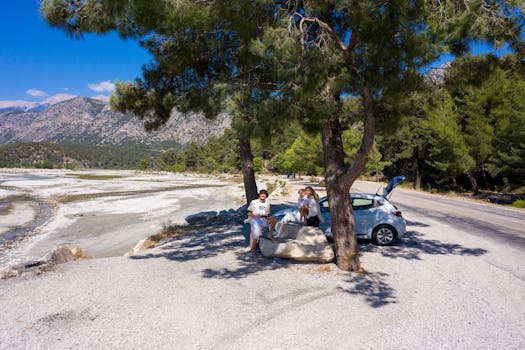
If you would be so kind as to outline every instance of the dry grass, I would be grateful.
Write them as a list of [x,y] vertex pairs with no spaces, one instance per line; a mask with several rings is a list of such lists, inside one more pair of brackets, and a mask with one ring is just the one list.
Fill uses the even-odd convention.
[[84,253],[81,249],[77,247],[72,250],[72,252],[74,256],[75,260],[84,259],[88,259],[92,258],[92,257]]
[[162,224],[162,228],[160,232],[156,234],[149,236],[148,239],[155,243],[157,243],[163,240],[173,237],[180,236],[188,232],[187,227],[188,226],[173,225],[169,222],[166,222]]
[[34,200],[35,199],[28,195],[13,195],[15,196],[11,196],[7,197],[0,201],[0,216],[3,216],[8,215],[11,213],[15,206],[14,205],[15,203],[26,202],[33,202]]
[[326,264],[325,265],[321,265],[319,268],[319,271],[322,272],[330,272],[331,270],[331,269],[330,265]]

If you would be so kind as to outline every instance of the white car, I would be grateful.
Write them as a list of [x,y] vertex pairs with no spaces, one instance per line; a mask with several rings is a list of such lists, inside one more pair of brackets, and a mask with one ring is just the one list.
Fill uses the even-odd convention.
[[[397,185],[404,180],[404,176],[398,176],[385,188],[383,195],[375,194],[351,193],[349,195],[351,199],[355,223],[356,238],[361,239],[370,239],[375,243],[381,246],[393,244],[397,239],[401,239],[404,235],[406,231],[406,223],[400,210],[387,200],[388,196]],[[321,219],[320,228],[328,238],[332,238],[328,202],[328,197],[322,197],[319,201],[321,212]],[[299,223],[299,214],[297,208],[288,208],[275,213],[274,215],[280,223],[290,222]]]

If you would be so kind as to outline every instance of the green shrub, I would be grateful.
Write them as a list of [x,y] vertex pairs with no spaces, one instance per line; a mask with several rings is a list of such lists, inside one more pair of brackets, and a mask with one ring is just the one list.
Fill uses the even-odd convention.
[[253,161],[254,172],[261,172],[263,168],[263,159],[259,157],[255,157],[254,156]]
[[186,170],[186,166],[184,164],[180,164],[174,164],[166,168],[166,171],[171,172],[183,172]]
[[517,200],[512,203],[511,206],[517,208],[525,208],[525,200],[519,199],[521,200]]

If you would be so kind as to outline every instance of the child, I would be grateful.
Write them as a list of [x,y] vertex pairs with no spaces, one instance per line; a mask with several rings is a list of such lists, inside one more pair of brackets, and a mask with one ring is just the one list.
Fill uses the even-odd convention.
[[263,228],[269,227],[269,231],[268,238],[273,240],[273,234],[277,221],[274,217],[269,216],[270,212],[270,204],[267,199],[268,193],[265,189],[259,191],[258,198],[251,201],[247,210],[249,218],[246,221],[250,223],[251,231],[251,245],[253,258],[258,261],[257,254],[257,249]]
[[299,193],[298,201],[298,205],[300,216],[300,223],[301,225],[305,225],[307,220],[307,216],[309,211],[309,201],[308,194],[306,190],[307,189],[301,189],[297,192]]

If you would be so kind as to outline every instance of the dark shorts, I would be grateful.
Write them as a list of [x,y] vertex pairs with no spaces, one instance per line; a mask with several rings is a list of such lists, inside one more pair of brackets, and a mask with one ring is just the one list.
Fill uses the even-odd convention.
[[307,226],[319,227],[319,221],[320,223],[318,216],[313,217],[307,218],[306,222]]

